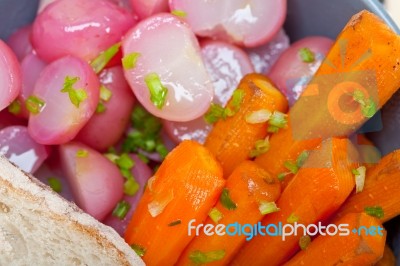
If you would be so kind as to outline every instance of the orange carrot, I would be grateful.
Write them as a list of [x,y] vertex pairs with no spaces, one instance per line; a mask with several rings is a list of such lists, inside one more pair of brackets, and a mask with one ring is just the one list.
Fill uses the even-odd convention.
[[[262,225],[267,226],[271,224],[278,226],[279,223],[286,224],[296,222],[303,225],[315,224],[326,219],[336,211],[345,200],[351,192],[354,186],[354,177],[352,173],[354,166],[354,158],[357,157],[357,151],[349,140],[333,138],[323,141],[320,147],[311,153],[305,164],[298,172],[283,192],[277,203],[279,211],[263,218]],[[283,241],[283,236],[273,236],[269,235],[263,236],[256,235],[250,242],[245,244],[233,260],[233,265],[279,265],[283,263],[295,253],[300,248],[298,244],[302,230],[300,229],[300,234],[287,236]]]
[[382,222],[385,222],[400,214],[400,177],[399,173],[400,165],[400,150],[396,150],[382,158],[378,164],[372,167],[367,169],[363,191],[356,193],[354,192],[340,209],[336,215],[337,217],[341,217],[348,213],[355,212],[363,212],[366,207],[376,207],[381,208],[383,212],[380,218]]
[[[271,150],[255,159],[259,164],[272,174],[277,175],[286,171],[283,163],[288,160],[295,160],[301,151],[318,146],[321,140],[330,137],[349,136],[374,114],[378,109],[382,107],[400,86],[400,37],[396,34],[383,22],[376,16],[366,11],[362,11],[353,17],[345,27],[328,54],[326,59],[306,88],[298,101],[294,105],[290,111],[290,122],[288,128],[280,131],[272,136],[270,140]],[[292,176],[286,176],[284,187],[288,184]],[[343,101],[353,103],[342,106]]]
[[206,219],[208,212],[217,200],[225,184],[221,167],[210,152],[198,143],[191,141],[184,141],[173,150],[166,158],[156,173],[151,179],[125,233],[125,239],[135,251],[143,256],[143,260],[149,265],[173,265],[178,259],[180,254],[193,237],[188,235],[187,225],[192,218],[201,223]]
[[374,265],[377,266],[395,266],[396,264],[396,259],[391,249],[386,245],[384,250],[383,257]]
[[242,79],[236,91],[237,95],[242,94],[241,103],[236,100],[232,97],[227,106],[230,110],[235,112],[217,121],[206,139],[205,145],[216,157],[220,162],[223,168],[225,177],[228,177],[239,163],[250,158],[250,153],[254,148],[257,141],[266,139],[267,133],[267,129],[268,125],[266,121],[258,123],[251,123],[247,121],[249,116],[257,111],[266,110],[267,113],[277,111],[282,112],[286,112],[287,108],[287,100],[271,83],[267,78],[259,74],[249,74]]
[[[301,251],[288,262],[284,266],[311,265],[372,265],[378,261],[382,256],[384,252],[386,234],[379,220],[375,218],[362,213],[353,213],[345,216],[336,223],[336,226],[348,224],[348,235],[340,235],[339,233],[334,235],[319,236],[312,241],[305,250]],[[358,229],[358,233],[353,233],[350,231],[354,228]],[[372,232],[367,230],[373,228]]]
[[[220,201],[214,207],[205,223],[215,226],[215,224],[222,224],[226,226],[233,223],[244,224],[255,224],[262,219],[263,215],[260,211],[266,211],[261,206],[270,206],[269,203],[273,206],[280,194],[280,183],[277,178],[272,176],[252,161],[244,161],[234,170],[227,180],[225,189],[229,194],[229,196],[235,205],[234,209],[229,210],[226,205]],[[203,231],[200,235],[195,237],[182,254],[177,265],[188,265],[193,264],[193,257],[196,252],[201,252],[205,254],[218,251],[223,255],[219,259],[206,265],[226,265],[238,251],[241,246],[246,240],[247,236],[243,234],[239,235],[231,236],[227,234],[223,235],[216,235],[208,236]]]

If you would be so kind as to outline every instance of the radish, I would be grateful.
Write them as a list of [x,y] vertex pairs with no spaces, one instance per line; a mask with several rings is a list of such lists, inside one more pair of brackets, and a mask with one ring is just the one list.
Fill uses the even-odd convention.
[[205,37],[209,37],[234,43],[248,47],[252,47],[261,45],[271,40],[281,27],[286,16],[286,0],[217,0],[199,0],[195,1],[189,0],[170,0],[170,8],[172,11],[177,10],[185,14],[184,18],[191,26],[193,30],[198,36]]
[[32,95],[27,99],[26,104],[30,113],[28,128],[30,134],[38,143],[52,145],[65,143],[73,139],[88,121],[95,111],[99,100],[99,81],[92,69],[87,63],[76,57],[68,56],[51,63],[45,68],[37,81]]
[[29,25],[22,27],[17,30],[8,38],[7,43],[9,46],[13,51],[17,57],[19,61],[23,61],[21,60],[27,55],[32,52],[33,49],[30,41],[30,37],[32,30],[32,25]]
[[100,53],[115,43],[119,42],[124,33],[135,24],[135,19],[132,14],[109,1],[105,0],[59,0],[50,4],[38,15],[33,24],[32,37],[32,42],[33,46],[40,58],[48,62],[67,55],[73,55],[81,58],[85,60],[92,60]]
[[131,5],[134,11],[138,16],[141,20],[157,13],[164,12],[168,12],[169,10],[168,0],[130,0]]
[[126,34],[122,44],[123,52],[123,62],[126,78],[138,100],[149,112],[158,117],[174,121],[187,121],[192,120],[202,115],[207,111],[213,96],[213,88],[201,57],[200,50],[197,40],[186,23],[171,14],[158,14],[142,21]]

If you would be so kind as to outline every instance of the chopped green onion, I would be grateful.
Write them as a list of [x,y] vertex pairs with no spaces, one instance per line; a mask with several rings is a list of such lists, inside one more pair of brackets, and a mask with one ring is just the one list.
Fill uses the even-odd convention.
[[100,101],[97,106],[96,109],[96,111],[94,112],[99,113],[104,113],[106,110],[106,106]]
[[36,114],[40,113],[45,105],[45,102],[39,98],[33,95],[32,95],[30,96],[29,96],[25,103],[26,109],[32,114]]
[[133,166],[134,168],[135,163],[134,162],[131,158],[127,153],[123,153],[123,154],[119,156],[119,158],[115,160],[115,162],[120,169],[125,169],[130,170]]
[[255,124],[267,122],[270,118],[272,114],[269,110],[265,109],[260,109],[262,110],[255,111],[246,116],[246,122],[251,124]]
[[366,167],[364,166],[362,166],[356,169],[353,169],[352,171],[355,176],[356,189],[356,193],[362,192],[364,187],[366,174]]
[[89,152],[87,150],[83,149],[79,149],[76,153],[76,157],[80,158],[84,158],[88,156],[89,154]]
[[292,212],[288,218],[287,217],[287,222],[290,223],[294,223],[299,221],[299,217],[293,213]]
[[299,169],[298,165],[290,161],[286,161],[284,162],[284,166],[288,171],[289,169],[290,173],[295,174],[297,173]]
[[311,63],[315,61],[315,56],[314,52],[313,52],[308,48],[301,48],[298,53],[302,61],[306,63]]
[[237,207],[236,203],[232,201],[231,197],[230,199],[229,190],[226,188],[224,188],[221,194],[220,199],[221,204],[227,209],[230,210],[235,210]]
[[224,116],[225,109],[220,105],[219,104],[211,103],[210,107],[206,114],[204,115],[204,119],[205,119],[207,123],[212,124],[216,122]]
[[124,184],[124,194],[130,196],[131,196],[135,195],[137,191],[138,191],[140,187],[136,180],[135,180],[133,176],[132,176],[128,178],[127,179]]
[[181,220],[179,219],[177,220],[172,222],[167,225],[170,227],[171,227],[181,224]]
[[189,255],[189,259],[195,264],[204,264],[209,263],[223,259],[225,256],[225,250],[219,250],[206,252],[202,252],[197,250],[192,252]]
[[72,77],[66,76],[64,83],[63,88],[60,92],[67,93],[68,93],[70,100],[72,104],[79,108],[81,102],[82,102],[87,99],[88,96],[86,91],[83,89],[74,89],[73,87],[78,80],[79,82],[79,77]]
[[146,75],[144,79],[150,93],[150,99],[153,104],[159,109],[162,109],[165,103],[168,92],[168,89],[162,84],[159,76],[155,73],[151,73],[147,75]]
[[187,14],[185,11],[181,10],[172,10],[171,13],[172,14],[178,17],[184,18],[188,15]]
[[111,161],[111,162],[116,163],[116,161],[119,157],[119,156],[113,153],[108,153],[104,154],[105,157]]
[[384,210],[379,206],[373,206],[371,207],[365,207],[364,209],[365,213],[369,215],[380,219],[384,217]]
[[309,245],[311,242],[311,237],[307,235],[303,236],[299,239],[299,245],[301,249],[302,250],[303,250],[307,249]]
[[119,202],[118,203],[114,209],[112,213],[112,216],[119,218],[121,220],[123,220],[125,218],[131,207],[131,205],[127,202],[123,200]]
[[234,109],[235,114],[239,109],[241,104],[242,104],[245,94],[244,90],[240,89],[236,89],[233,93],[231,99],[231,103],[230,103]]
[[285,177],[289,174],[291,173],[279,173],[277,177],[279,179],[277,180],[283,181]]
[[134,68],[136,65],[137,60],[140,55],[139,53],[135,52],[132,53],[127,55],[122,58],[122,65],[125,70],[129,70]]
[[287,124],[287,115],[278,111],[274,111],[274,112],[271,116],[268,122],[269,122],[269,125],[268,132],[275,133],[280,129],[285,127]]
[[209,213],[208,216],[212,219],[214,223],[218,223],[223,217],[223,214],[216,208],[212,208]]
[[259,156],[262,154],[267,153],[270,148],[270,146],[269,137],[265,137],[267,138],[261,140],[257,140],[255,144],[254,149],[251,150],[249,155],[251,159]]
[[162,159],[164,159],[168,154],[168,150],[164,144],[162,143],[158,143],[155,149]]
[[20,113],[22,108],[21,106],[21,102],[17,99],[12,102],[11,103],[8,107],[8,111],[13,114],[16,115]]
[[143,257],[145,254],[146,253],[146,249],[143,247],[137,244],[132,244],[131,247],[135,252],[138,256]]
[[298,167],[299,168],[303,166],[305,162],[308,158],[309,156],[309,152],[307,151],[303,151],[297,158],[296,163]]
[[148,164],[150,160],[144,155],[140,153],[137,154],[137,155],[140,160],[146,164]]
[[277,206],[275,202],[271,202],[261,201],[259,203],[259,210],[262,215],[264,215],[279,211],[280,210]]
[[371,98],[367,99],[366,98],[363,92],[359,90],[355,90],[353,93],[353,100],[360,104],[361,110],[362,113],[364,117],[369,118],[370,118],[377,112],[377,108],[376,104]]
[[61,181],[57,178],[53,177],[51,177],[47,179],[49,185],[52,189],[54,191],[58,193],[60,193],[62,190],[62,185]]
[[100,99],[106,102],[110,100],[112,96],[112,92],[106,87],[103,85],[101,85],[100,88]]
[[96,74],[100,73],[110,61],[118,52],[120,48],[121,44],[122,43],[116,43],[104,51],[99,54],[94,60],[92,60],[90,64]]

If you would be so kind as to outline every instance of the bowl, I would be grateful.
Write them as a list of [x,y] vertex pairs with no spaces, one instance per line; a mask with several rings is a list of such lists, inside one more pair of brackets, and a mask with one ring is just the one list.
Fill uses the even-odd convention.
[[[288,0],[288,9],[287,18],[284,27],[289,36],[291,41],[295,41],[303,37],[311,35],[322,35],[335,39],[338,34],[350,18],[353,15],[359,11],[366,9],[376,14],[388,25],[395,31],[400,33],[400,29],[389,16],[379,1],[375,0]],[[375,143],[383,155],[400,148],[400,138],[397,136],[400,131],[400,90],[392,98],[376,116],[370,123],[380,123],[382,120],[382,126],[375,132],[370,132],[368,135]],[[14,31],[20,27],[26,25],[34,19],[38,5],[38,0],[0,0],[0,38],[4,40]],[[400,258],[400,216],[385,224],[388,229],[388,242],[392,247],[398,258]]]

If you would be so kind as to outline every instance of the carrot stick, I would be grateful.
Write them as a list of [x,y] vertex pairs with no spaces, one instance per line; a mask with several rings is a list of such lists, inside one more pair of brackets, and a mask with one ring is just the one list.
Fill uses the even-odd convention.
[[[349,235],[342,236],[338,234],[333,235],[319,236],[312,241],[306,249],[300,252],[289,261],[285,266],[304,265],[372,265],[378,261],[382,256],[384,252],[386,234],[379,220],[375,218],[362,213],[353,213],[345,216],[335,223],[338,227],[341,224],[348,224]],[[369,229],[373,226],[375,227],[374,231],[375,235],[366,232],[365,228]],[[351,233],[352,228],[357,228],[359,233]],[[379,234],[378,227],[380,227],[382,236]]]
[[[376,16],[369,12],[363,11],[353,17],[345,27],[328,54],[326,59],[306,88],[298,101],[294,105],[290,111],[290,122],[288,128],[272,135],[270,141],[271,148],[268,152],[258,157],[256,161],[272,174],[277,175],[285,171],[284,162],[288,160],[293,160],[304,150],[308,149],[312,146],[316,147],[322,139],[332,137],[349,136],[374,114],[374,112],[382,107],[400,86],[400,37],[396,34]],[[288,176],[283,185],[287,185],[293,176]],[[341,106],[341,100],[350,102],[345,107]]]
[[[222,224],[226,226],[233,223],[244,224],[255,224],[262,219],[263,215],[260,211],[260,204],[275,203],[280,194],[280,183],[277,178],[272,176],[252,161],[244,161],[234,170],[227,180],[225,189],[229,192],[230,199],[236,204],[235,210],[228,210],[221,201],[216,204],[212,210],[216,212],[215,221],[211,220],[212,215],[206,220],[205,224]],[[246,240],[247,235],[239,235],[231,236],[227,234],[223,235],[217,235],[207,236],[203,231],[200,235],[195,237],[182,254],[177,265],[189,265],[193,263],[189,258],[196,252],[201,252],[206,253],[220,250],[224,252],[224,257],[206,265],[226,265],[238,251],[241,246]]]
[[386,245],[384,250],[383,257],[374,265],[377,266],[395,266],[396,264],[396,259],[391,249]]
[[125,234],[125,239],[135,250],[143,256],[143,260],[149,265],[172,265],[176,262],[186,245],[190,242],[194,235],[189,236],[187,226],[190,220],[195,219],[200,223],[206,219],[208,212],[217,200],[225,183],[223,176],[222,169],[211,153],[198,143],[191,141],[184,141],[173,150],[169,154],[159,168],[154,177],[150,180],[142,198],[132,218]]
[[[354,186],[354,177],[352,173],[354,166],[353,160],[357,155],[357,151],[349,140],[333,138],[323,141],[319,148],[312,152],[306,162],[283,192],[277,203],[279,211],[263,218],[262,223],[263,226],[293,223],[296,222],[303,225],[315,224],[326,219],[336,211],[345,200],[351,192]],[[295,253],[299,247],[298,243],[302,229],[298,229],[301,231],[296,235],[286,236],[284,240],[282,236],[256,236],[249,242],[245,244],[233,260],[233,265],[279,265],[283,263]]]
[[206,139],[205,146],[214,154],[221,164],[223,168],[225,177],[228,177],[239,163],[249,158],[250,154],[254,147],[256,141],[264,139],[267,135],[268,122],[254,123],[246,122],[246,118],[256,111],[265,110],[273,113],[275,111],[286,112],[287,108],[287,100],[271,83],[267,78],[259,74],[249,74],[242,79],[238,87],[239,91],[243,92],[243,98],[240,105],[234,103],[233,97],[227,105],[231,110],[238,108],[236,113],[232,116],[229,116],[224,119],[219,119],[216,123]]
[[396,150],[382,158],[380,162],[366,171],[366,176],[363,190],[358,193],[354,192],[340,209],[336,215],[336,217],[341,217],[348,213],[355,212],[363,212],[366,207],[380,207],[383,211],[383,216],[379,219],[383,222],[385,222],[400,214],[400,177],[399,173],[400,165],[400,150]]

